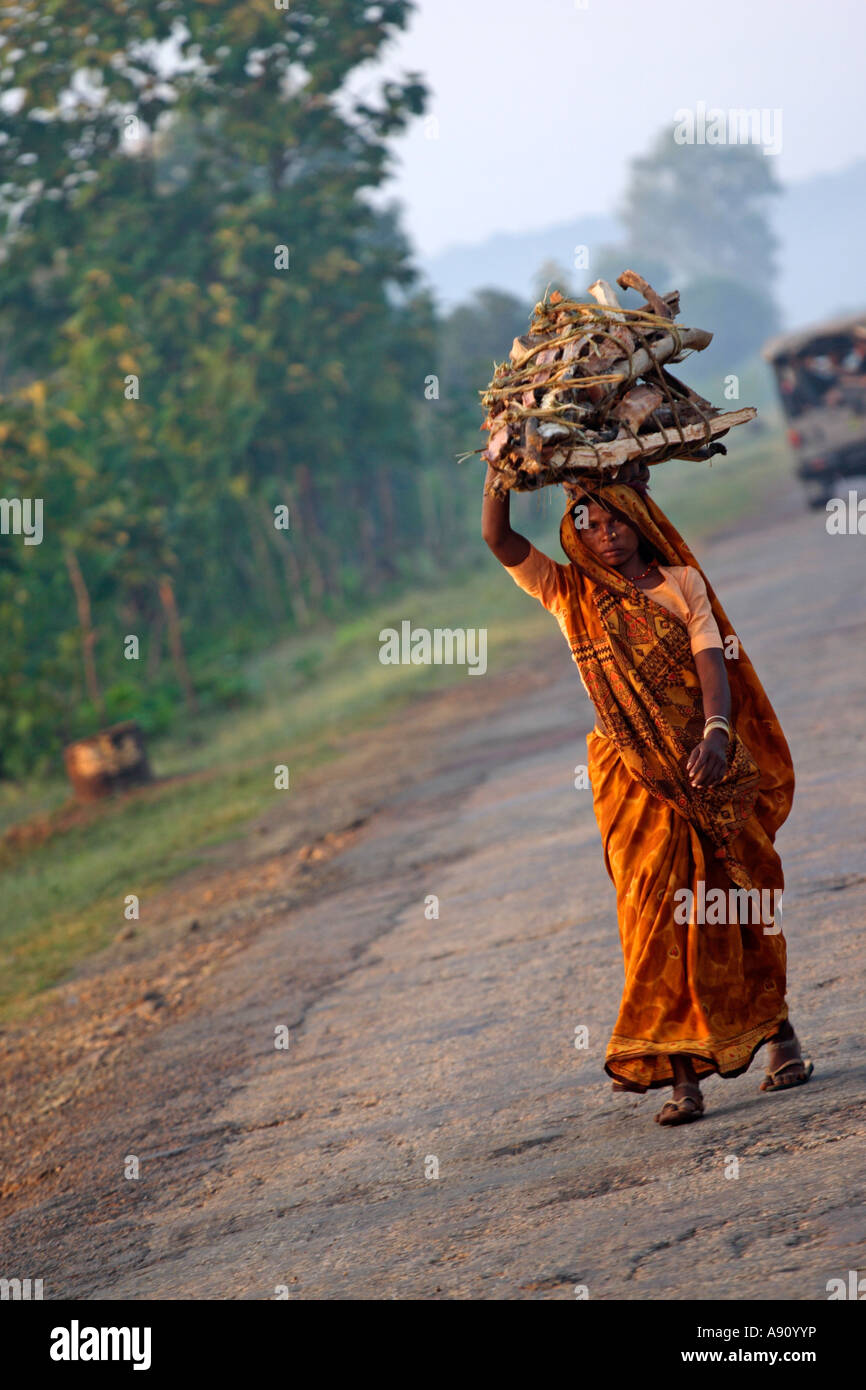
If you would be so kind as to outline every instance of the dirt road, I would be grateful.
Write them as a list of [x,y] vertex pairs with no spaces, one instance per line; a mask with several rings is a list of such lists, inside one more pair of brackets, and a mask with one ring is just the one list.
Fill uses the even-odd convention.
[[[773,523],[701,550],[701,556],[776,706],[794,753],[799,783],[793,813],[778,840],[787,875],[785,914],[792,1016],[816,1069],[812,1084],[784,1095],[759,1095],[762,1053],[746,1076],[706,1084],[707,1118],[672,1132],[652,1123],[660,1096],[613,1096],[601,1066],[622,983],[613,890],[604,870],[589,791],[574,790],[573,768],[584,761],[590,711],[556,624],[532,661],[428,699],[361,742],[348,740],[344,756],[237,845],[142,910],[141,928],[51,995],[38,1019],[0,1037],[6,1086],[2,1274],[45,1279],[45,1298],[273,1298],[280,1285],[294,1298],[573,1298],[578,1285],[592,1298],[826,1299],[826,1282],[866,1263],[864,1038],[866,825],[866,599],[863,537],[828,537],[822,518],[795,506]],[[574,1049],[577,1026],[589,1027],[589,1048]],[[424,915],[430,894],[438,899],[438,919]]]

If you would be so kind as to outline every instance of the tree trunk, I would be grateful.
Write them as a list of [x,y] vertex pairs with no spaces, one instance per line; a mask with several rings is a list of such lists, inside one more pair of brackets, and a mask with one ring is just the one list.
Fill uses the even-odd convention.
[[161,663],[163,634],[165,625],[165,616],[163,611],[159,610],[155,615],[150,625],[148,648],[146,663],[146,679],[149,684],[156,680]]
[[399,547],[399,538],[396,525],[396,512],[390,471],[385,468],[379,468],[376,472],[376,485],[382,521],[382,533],[383,567],[387,573],[396,574],[395,558]]
[[304,538],[304,567],[308,575],[311,597],[314,603],[320,603],[326,591],[326,577],[317,557],[315,542],[319,533],[312,496],[312,482],[308,468],[303,465],[297,469],[298,490],[294,510],[299,519],[299,528]]
[[269,613],[272,621],[279,624],[285,621],[285,613],[275,581],[269,548],[261,533],[258,506],[254,499],[248,498],[245,504],[246,519],[256,565],[257,579],[261,586]]
[[352,490],[354,514],[357,518],[357,528],[356,533],[364,581],[369,591],[375,593],[381,588],[382,578],[381,553],[376,541],[376,528],[370,505],[370,499],[366,489],[361,485],[356,485]]
[[97,675],[94,656],[96,633],[92,625],[92,614],[88,590],[75,553],[70,547],[65,550],[65,559],[76,600],[78,619],[81,634],[83,662],[86,688],[89,698],[97,710],[101,721],[105,716],[105,706]]
[[164,575],[159,582],[159,595],[165,615],[172,660],[176,675],[183,691],[188,709],[192,712],[197,712],[197,703],[186,661],[182,638],[180,620],[172,581],[168,575]]
[[[379,569],[386,582],[392,582],[399,574],[397,561],[403,542],[403,536],[399,528],[394,490],[394,475],[390,468],[382,467],[376,471],[375,491],[378,504],[381,523],[381,531]],[[406,524],[411,524],[410,519],[406,517]]]
[[435,497],[433,480],[428,467],[419,471],[418,481],[419,503],[421,515],[422,538],[425,546],[429,549],[437,548],[440,536],[440,528]]
[[334,510],[328,498],[323,496],[314,479],[311,478],[308,491],[308,516],[312,516],[314,529],[313,533],[317,540],[319,553],[324,556],[324,564],[322,570],[326,592],[339,601],[342,595],[341,564],[341,542],[335,536]]
[[277,532],[273,525],[273,514],[266,509],[264,515],[264,524],[269,541],[278,556],[284,570],[288,597],[293,617],[299,627],[305,627],[310,622],[310,611],[302,587],[300,567],[291,537],[284,532]]

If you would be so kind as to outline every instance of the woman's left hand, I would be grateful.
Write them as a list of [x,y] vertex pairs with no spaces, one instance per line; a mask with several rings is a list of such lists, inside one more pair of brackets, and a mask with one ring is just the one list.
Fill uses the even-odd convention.
[[698,787],[711,785],[721,780],[727,769],[728,738],[722,729],[712,729],[692,751],[687,762],[687,770],[692,786]]

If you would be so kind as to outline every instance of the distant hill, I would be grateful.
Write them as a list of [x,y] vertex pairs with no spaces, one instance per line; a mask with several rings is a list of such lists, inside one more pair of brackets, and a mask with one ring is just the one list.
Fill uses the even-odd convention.
[[[837,172],[819,175],[787,186],[775,210],[774,225],[780,242],[777,292],[786,327],[791,327],[866,305],[866,260],[860,253],[859,223],[866,212],[866,159]],[[574,246],[585,244],[593,250],[622,239],[622,228],[616,217],[598,214],[522,233],[497,233],[477,244],[457,244],[430,258],[419,257],[419,265],[444,309],[468,298],[476,288],[495,286],[529,298],[537,271],[544,260],[555,260],[567,268],[573,264]],[[587,278],[575,273],[575,284],[585,283]]]
[[[448,308],[467,299],[476,289],[490,286],[507,289],[518,295],[530,297],[535,274],[545,260],[553,259],[566,268],[572,267],[575,246],[585,245],[592,249],[618,239],[622,228],[616,218],[604,215],[590,215],[530,232],[496,233],[480,243],[455,245],[428,259],[417,257],[418,263],[432,286],[442,307]],[[575,283],[580,284],[583,278],[575,271]]]

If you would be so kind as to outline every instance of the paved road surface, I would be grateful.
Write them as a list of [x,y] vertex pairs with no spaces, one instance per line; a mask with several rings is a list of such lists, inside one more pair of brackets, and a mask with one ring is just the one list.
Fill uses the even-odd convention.
[[[660,1095],[613,1096],[601,1065],[622,982],[613,890],[604,871],[589,793],[573,790],[573,767],[584,760],[590,710],[555,624],[533,660],[430,698],[345,752],[306,792],[146,909],[139,936],[117,944],[54,994],[33,1024],[0,1037],[7,1085],[4,1174],[4,1274],[44,1278],[46,1298],[272,1298],[282,1284],[293,1298],[572,1298],[581,1284],[592,1298],[826,1299],[826,1281],[866,1264],[864,1037],[866,864],[866,604],[863,537],[827,537],[822,516],[791,509],[773,523],[701,550],[702,558],[782,718],[799,774],[794,810],[778,841],[788,877],[785,911],[792,1017],[817,1069],[812,1084],[785,1095],[759,1095],[761,1053],[746,1076],[706,1084],[707,1118],[672,1132],[652,1123]],[[589,1049],[574,1050],[575,1026],[589,1027]],[[138,1180],[123,1177],[127,1155],[140,1159]],[[439,920],[425,918],[425,897],[438,896]],[[288,1026],[289,1048],[274,1049],[276,1026]]]

